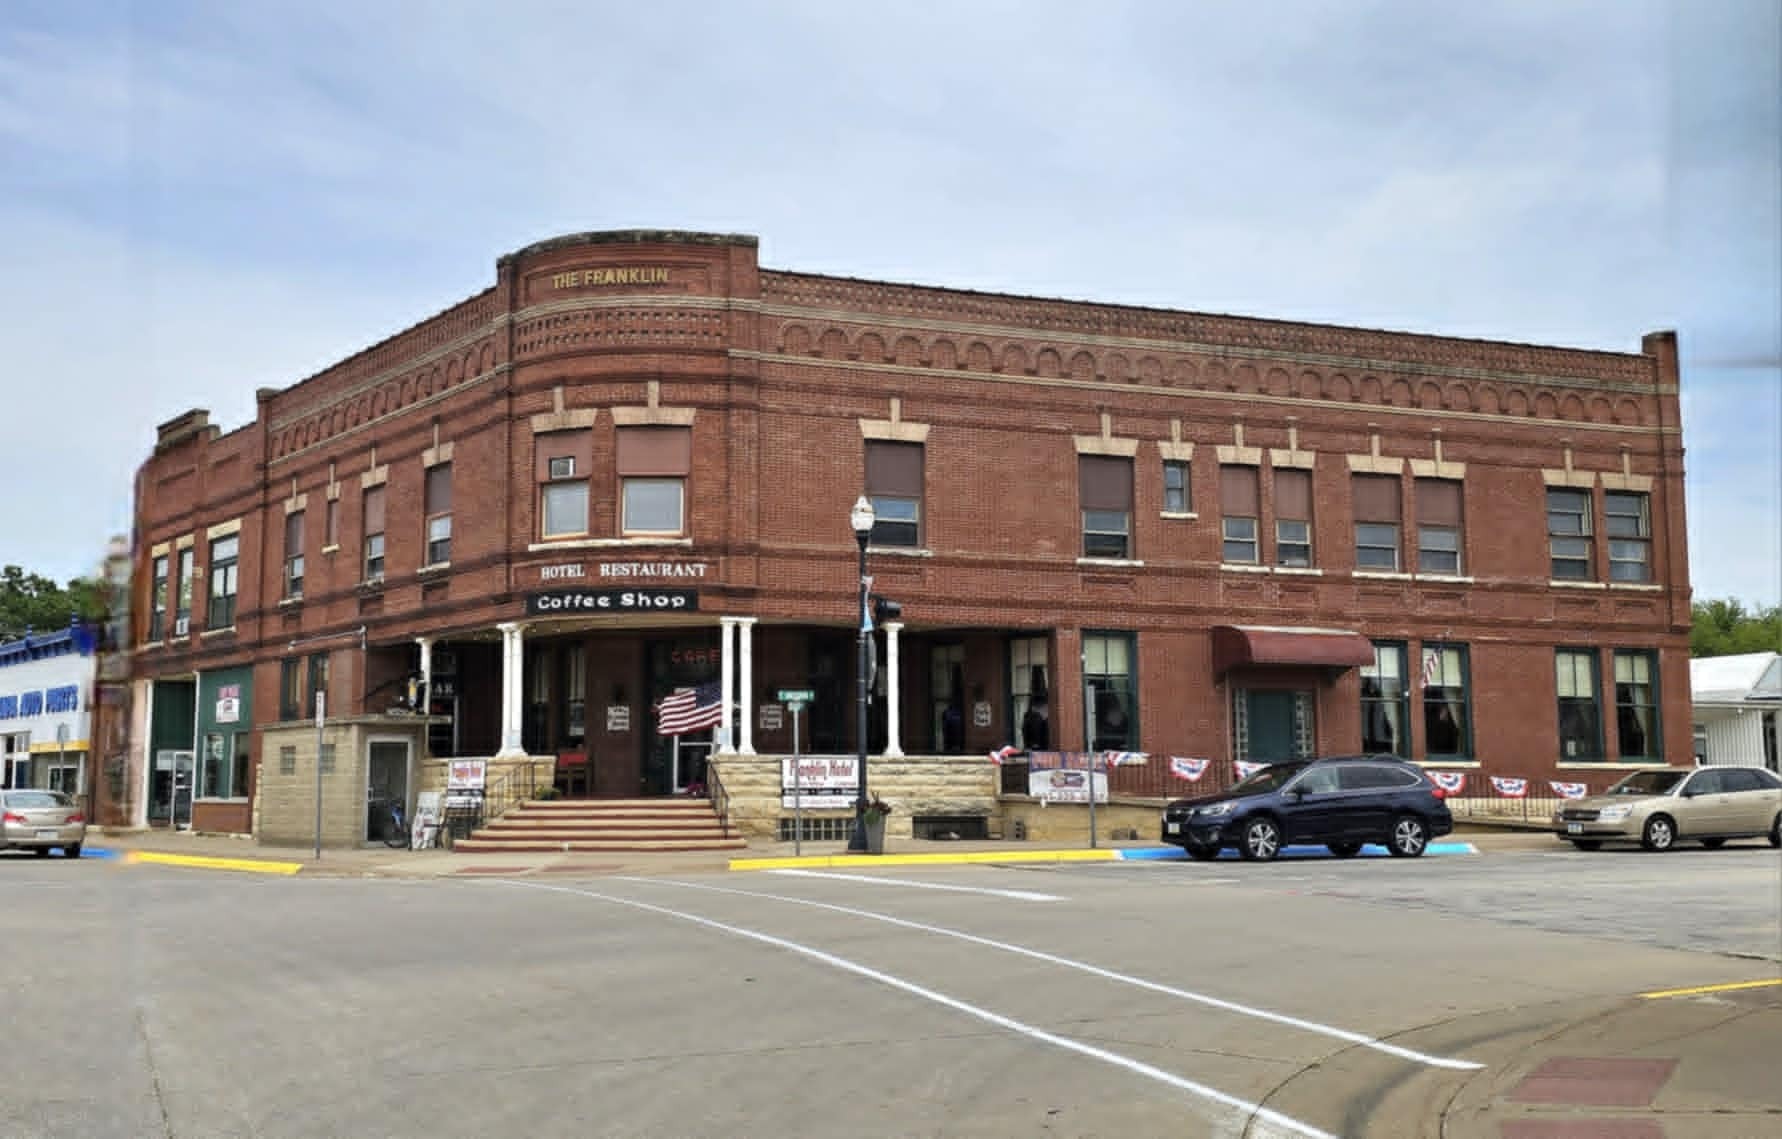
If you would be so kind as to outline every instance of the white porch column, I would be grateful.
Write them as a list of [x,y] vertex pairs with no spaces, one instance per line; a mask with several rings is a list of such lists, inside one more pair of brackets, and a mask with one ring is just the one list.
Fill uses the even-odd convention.
[[737,618],[740,636],[740,658],[741,662],[739,704],[740,727],[738,752],[743,755],[756,755],[752,743],[753,707],[753,689],[752,633],[756,618]]
[[901,757],[903,753],[900,744],[900,684],[899,661],[899,635],[904,625],[900,622],[887,622],[884,626],[887,636],[886,660],[887,678],[887,744],[883,755],[889,757]]
[[720,617],[721,651],[720,742],[718,753],[727,755],[736,753],[733,733],[734,727],[732,708],[732,697],[734,690],[735,664],[734,655],[734,634],[737,620],[731,617]]
[[506,622],[497,625],[503,637],[502,660],[502,673],[501,746],[496,758],[524,756],[521,725],[523,654],[523,625],[516,622]]
[[[431,678],[433,637],[420,636],[415,638],[419,651],[420,678],[419,697],[420,704],[419,715],[426,716],[431,710]],[[425,727],[421,734],[421,758],[430,758],[429,745],[431,738],[431,727]]]

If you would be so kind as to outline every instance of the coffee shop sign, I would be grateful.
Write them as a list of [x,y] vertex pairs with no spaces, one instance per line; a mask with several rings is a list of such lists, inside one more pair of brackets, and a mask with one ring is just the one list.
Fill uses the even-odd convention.
[[583,580],[593,577],[605,579],[618,578],[685,578],[704,579],[708,574],[710,562],[622,562],[572,563],[540,566],[540,581]]

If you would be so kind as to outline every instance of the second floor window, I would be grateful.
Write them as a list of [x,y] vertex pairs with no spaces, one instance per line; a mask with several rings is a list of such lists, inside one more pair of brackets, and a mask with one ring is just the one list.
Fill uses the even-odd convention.
[[1459,481],[1440,479],[1416,479],[1416,493],[1418,557],[1417,573],[1459,575],[1462,571],[1462,485]]
[[159,555],[152,559],[151,578],[152,582],[149,626],[147,639],[152,642],[160,641],[165,637],[169,582],[169,560],[167,555]]
[[305,567],[303,529],[305,512],[300,510],[286,515],[285,524],[284,589],[283,597],[287,599],[300,599],[303,595]]
[[1374,646],[1375,664],[1360,668],[1362,727],[1362,749],[1369,754],[1393,754],[1408,758],[1411,752],[1407,728],[1409,716],[1406,676],[1406,647],[1403,643],[1376,642]]
[[1294,469],[1279,469],[1274,472],[1274,493],[1276,538],[1275,559],[1278,566],[1303,568],[1312,566],[1312,477],[1309,471]]
[[649,427],[620,427],[617,440],[617,464],[620,483],[620,527],[622,536],[678,536],[685,533],[685,488],[691,465],[691,429],[683,427]]
[[188,546],[178,552],[175,603],[175,636],[184,635],[189,631],[193,602],[195,570],[195,548]]
[[1396,476],[1359,474],[1351,476],[1355,533],[1355,565],[1359,571],[1397,572],[1400,567],[1400,530],[1402,511],[1400,479]]
[[1649,494],[1638,492],[1606,492],[1605,497],[1605,521],[1609,543],[1610,581],[1643,583],[1651,580],[1650,550],[1651,528]]
[[1191,513],[1192,509],[1190,466],[1188,462],[1177,460],[1166,460],[1163,465],[1164,487],[1163,511],[1167,513]]
[[452,550],[452,465],[447,462],[426,469],[424,493],[425,531],[425,564],[429,566],[450,563]]
[[544,539],[584,536],[589,530],[589,477],[591,473],[592,431],[586,428],[542,434],[535,437],[535,476],[539,485],[540,536]]
[[1131,525],[1133,500],[1133,460],[1118,456],[1078,455],[1079,499],[1081,513],[1084,557],[1122,559],[1132,557]]
[[214,539],[210,545],[208,569],[210,588],[206,625],[213,630],[230,628],[235,624],[238,581],[239,534]]
[[1260,562],[1260,545],[1258,533],[1260,522],[1260,502],[1259,473],[1257,467],[1238,465],[1220,466],[1220,493],[1222,540],[1222,561],[1226,563],[1252,564]]
[[1547,513],[1550,548],[1550,572],[1552,580],[1593,580],[1592,536],[1593,532],[1591,494],[1588,490],[1552,488],[1547,491]]
[[868,440],[865,445],[865,490],[874,508],[875,520],[869,540],[873,546],[918,548],[922,545],[922,515],[925,449],[923,444]]
[[363,494],[362,509],[364,535],[363,544],[363,580],[367,582],[378,582],[383,580],[385,569],[385,487],[375,486],[365,490]]

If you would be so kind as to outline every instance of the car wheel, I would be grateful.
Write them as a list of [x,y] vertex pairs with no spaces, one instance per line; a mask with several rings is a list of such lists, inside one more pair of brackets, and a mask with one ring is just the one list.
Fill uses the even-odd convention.
[[1196,844],[1189,844],[1184,847],[1190,858],[1201,861],[1215,860],[1219,853],[1219,847]]
[[1427,828],[1422,820],[1412,815],[1403,815],[1394,821],[1388,847],[1390,854],[1400,857],[1417,857],[1422,855],[1427,845]]
[[1578,850],[1587,852],[1600,850],[1603,844],[1602,840],[1590,839],[1575,839],[1571,842]]
[[1277,824],[1271,819],[1265,817],[1252,820],[1245,825],[1241,836],[1240,853],[1245,860],[1258,861],[1272,860],[1278,855],[1281,843],[1281,833]]
[[1642,833],[1642,845],[1647,851],[1662,852],[1671,850],[1674,846],[1676,839],[1675,823],[1666,815],[1653,815],[1645,824]]
[[1722,837],[1713,837],[1700,840],[1703,846],[1707,849],[1713,850],[1718,849],[1725,845],[1726,839]]
[[1769,841],[1772,847],[1782,848],[1782,813],[1778,813],[1772,824],[1769,834]]
[[81,857],[82,847],[81,843],[75,843],[64,848],[64,857],[71,858],[77,859]]
[[1353,841],[1328,842],[1327,847],[1333,855],[1339,858],[1348,858],[1353,857],[1359,853],[1362,843]]
[[33,849],[34,856],[40,858],[47,857],[50,853],[50,848],[41,846]]

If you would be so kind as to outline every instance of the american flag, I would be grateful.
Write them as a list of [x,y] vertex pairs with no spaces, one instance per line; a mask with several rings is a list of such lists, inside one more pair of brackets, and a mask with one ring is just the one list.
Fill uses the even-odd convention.
[[662,700],[657,707],[659,736],[679,735],[716,726],[721,722],[720,681],[712,680],[694,687],[677,689]]

